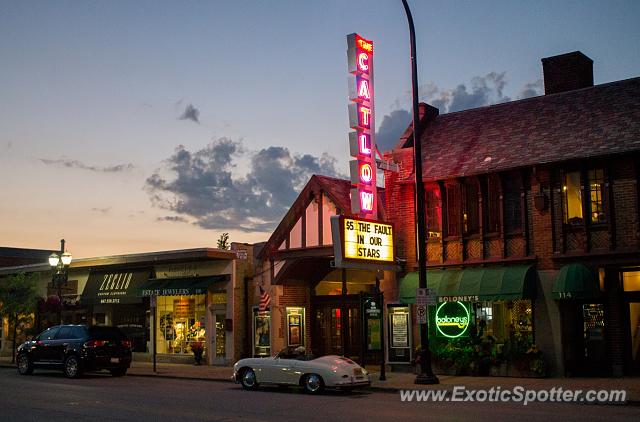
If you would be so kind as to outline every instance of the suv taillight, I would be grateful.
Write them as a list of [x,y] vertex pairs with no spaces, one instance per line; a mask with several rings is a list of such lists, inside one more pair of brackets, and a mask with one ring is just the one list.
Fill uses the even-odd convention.
[[107,345],[109,342],[105,340],[89,340],[91,341],[87,341],[84,345],[85,347],[90,348],[101,347]]
[[127,349],[130,349],[132,345],[132,342],[129,340],[122,340],[122,346]]

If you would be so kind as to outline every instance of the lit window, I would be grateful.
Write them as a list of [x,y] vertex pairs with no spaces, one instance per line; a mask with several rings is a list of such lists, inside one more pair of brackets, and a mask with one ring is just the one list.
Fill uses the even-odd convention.
[[439,187],[434,185],[435,186],[429,186],[426,191],[426,223],[428,234],[428,238],[441,238],[441,230],[442,209],[441,196]]
[[603,169],[593,169],[588,172],[589,181],[591,222],[594,223],[601,223],[606,222],[606,215],[603,204],[604,180],[604,173]]
[[566,173],[563,188],[564,216],[565,224],[576,225],[582,224],[583,220],[582,203],[582,194],[580,182],[580,173],[577,171]]

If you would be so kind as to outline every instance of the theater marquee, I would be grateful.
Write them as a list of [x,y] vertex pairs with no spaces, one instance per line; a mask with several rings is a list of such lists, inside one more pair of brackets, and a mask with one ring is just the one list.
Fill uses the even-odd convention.
[[378,265],[389,266],[395,263],[392,225],[376,221],[340,216],[331,217],[334,248],[335,262],[335,267],[354,267],[358,264],[368,264],[366,268],[372,268]]

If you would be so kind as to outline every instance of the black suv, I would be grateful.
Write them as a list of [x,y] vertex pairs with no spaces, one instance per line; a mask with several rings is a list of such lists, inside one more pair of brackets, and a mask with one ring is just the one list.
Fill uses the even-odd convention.
[[76,325],[61,325],[51,327],[19,346],[17,353],[17,365],[19,373],[23,375],[31,374],[36,367],[53,369],[58,368],[62,369],[65,375],[70,378],[80,377],[86,371],[93,371],[108,369],[113,376],[124,376],[131,364],[131,342],[117,327]]

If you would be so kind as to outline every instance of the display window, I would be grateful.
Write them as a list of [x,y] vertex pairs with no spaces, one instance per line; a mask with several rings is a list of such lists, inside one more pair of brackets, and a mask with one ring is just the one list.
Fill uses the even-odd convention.
[[531,300],[523,299],[524,300],[504,301],[493,301],[479,302],[475,303],[475,318],[477,335],[483,337],[492,336],[496,343],[502,343],[508,340],[511,336],[516,335],[533,344],[533,319],[532,304]]
[[177,354],[192,354],[194,348],[204,348],[206,343],[206,314],[205,295],[194,295],[192,296],[158,296],[157,301],[157,308],[156,325],[158,344],[158,353]]

